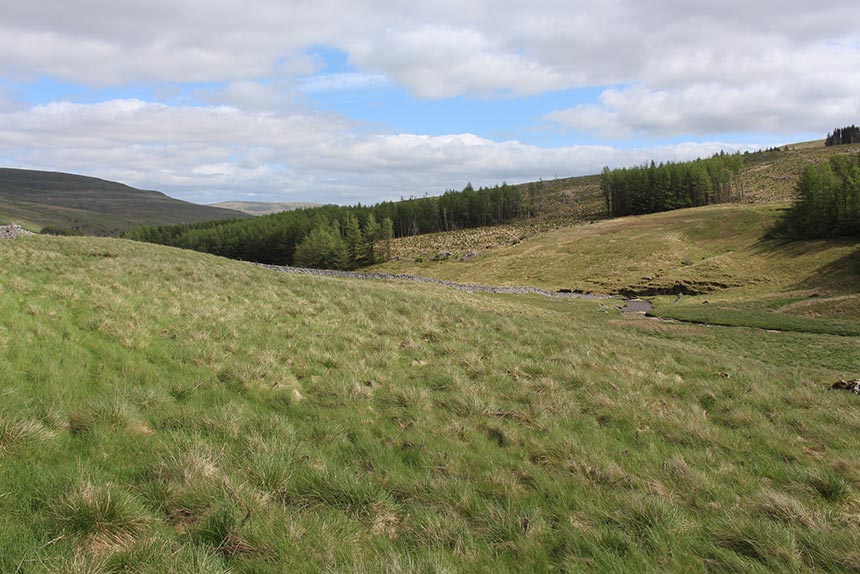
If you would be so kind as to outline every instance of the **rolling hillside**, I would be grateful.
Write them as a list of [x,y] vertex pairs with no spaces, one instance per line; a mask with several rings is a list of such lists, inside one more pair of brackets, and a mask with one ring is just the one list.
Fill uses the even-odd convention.
[[[756,204],[792,199],[798,178],[806,166],[840,155],[857,153],[852,146],[825,147],[822,142],[811,142],[740,155],[721,155],[693,162],[645,166],[612,171],[608,174],[474,189],[469,184],[461,191],[450,191],[440,196],[407,199],[364,206],[326,206],[225,223],[137,228],[124,237],[187,248],[240,259],[273,264],[352,269],[392,258],[420,261],[456,256],[474,260],[478,252],[515,243],[547,231],[608,218],[609,214],[624,215],[715,203]],[[400,238],[392,246],[383,236]],[[659,179],[658,192],[647,191]],[[373,241],[379,242],[373,249],[366,247]],[[605,196],[603,187],[612,192]]]
[[788,203],[727,204],[545,229],[527,224],[400,239],[393,250],[400,258],[371,268],[375,271],[414,274],[465,283],[489,285],[527,285],[550,290],[568,289],[589,292],[655,297],[655,315],[713,323],[742,324],[784,329],[820,328],[786,316],[800,314],[828,317],[852,333],[860,327],[860,243],[853,239],[786,242],[766,237]]
[[[641,216],[584,221],[580,218],[538,219],[501,226],[397,238],[391,248],[393,260],[372,268],[382,272],[415,274],[462,282],[498,285],[529,285],[551,290],[560,289],[647,295],[724,293],[746,295],[801,292],[804,288],[821,289],[833,295],[855,295],[859,273],[856,241],[846,240],[787,243],[768,238],[768,233],[788,206],[804,167],[825,162],[835,155],[860,153],[860,145],[825,147],[822,140],[793,145],[780,149],[744,155],[744,165],[740,177],[741,202]],[[580,194],[594,202],[595,191],[576,187],[578,180],[566,182],[573,202]]]
[[[826,162],[831,156],[860,153],[860,145],[824,146],[824,139],[787,145],[780,148],[743,154],[744,163],[740,179],[740,193],[742,203],[758,203],[789,200],[793,198],[797,180],[807,165]],[[600,175],[592,175],[522,184],[515,187],[536,192],[537,201],[536,212],[543,217],[566,217],[579,220],[606,216],[606,208],[600,187]]]
[[267,202],[245,201],[227,201],[211,204],[212,208],[213,207],[238,211],[255,216],[266,215],[303,208],[320,206],[320,203],[306,202]]
[[139,225],[156,225],[248,217],[239,212],[176,200],[156,191],[139,190],[122,184],[95,178],[63,173],[0,168],[0,223],[16,222],[35,230],[48,226],[90,235],[118,235],[123,231]]
[[[692,294],[731,288],[789,288],[814,272],[820,264],[849,254],[857,248],[851,241],[811,242],[808,249],[801,248],[806,243],[788,244],[766,238],[767,233],[777,220],[786,203],[770,204],[726,204],[639,216],[604,220],[559,228],[540,229],[528,235],[515,226],[494,230],[469,230],[458,234],[408,238],[401,241],[412,244],[413,254],[395,244],[394,251],[401,259],[374,267],[382,271],[408,273],[481,284],[528,285],[554,290],[565,288],[608,293],[635,293],[642,294],[681,293]],[[848,279],[831,283],[832,290],[851,290],[855,285]],[[449,249],[451,256],[441,257],[433,252],[437,249]],[[796,252],[786,257],[785,250]],[[474,256],[463,257],[470,250]]]
[[[461,292],[425,285],[285,275],[205,254],[114,239],[30,237],[0,243],[0,261],[6,276],[0,287],[0,572],[73,573],[279,574],[288,572],[620,572],[860,572],[857,434],[857,395],[827,388],[860,372],[856,337],[691,325],[623,316],[603,302]],[[609,262],[622,270],[637,263],[622,251]]]

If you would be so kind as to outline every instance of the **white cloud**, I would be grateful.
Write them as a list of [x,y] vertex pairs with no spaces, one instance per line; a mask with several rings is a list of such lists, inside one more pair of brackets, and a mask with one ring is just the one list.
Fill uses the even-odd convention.
[[620,115],[617,111],[612,111],[600,106],[591,104],[583,104],[567,109],[554,111],[544,116],[543,120],[555,123],[570,129],[594,133],[608,139],[621,139],[632,135],[632,130],[622,123]]
[[392,83],[386,75],[378,74],[344,73],[337,74],[322,74],[303,78],[299,84],[299,90],[307,93],[370,89],[390,87]]
[[691,78],[729,83],[751,77],[775,63],[790,76],[769,74],[767,80],[783,84],[816,72],[804,55],[813,53],[815,63],[825,65],[839,43],[856,57],[860,8],[854,0],[830,0],[825,6],[801,0],[730,0],[714,3],[663,0],[645,3],[628,0],[609,0],[597,3],[580,0],[472,0],[407,3],[378,0],[363,2],[336,0],[297,3],[274,0],[251,0],[202,3],[198,0],[156,0],[132,4],[107,0],[34,0],[6,5],[0,29],[0,74],[48,74],[85,83],[121,83],[125,81],[226,81],[251,80],[283,74],[307,74],[306,49],[324,44],[345,49],[363,74],[385,74],[425,98],[457,95],[532,94],[565,87],[638,82],[659,90]]
[[364,38],[347,46],[357,65],[382,70],[411,89],[420,96],[430,98],[442,98],[465,94],[481,96],[506,95],[528,95],[568,86],[560,73],[541,63],[500,45],[478,29],[449,26],[428,26],[405,28],[388,28],[377,38]]
[[108,178],[201,202],[235,199],[251,194],[258,199],[282,200],[292,198],[315,201],[370,202],[463,187],[467,181],[483,185],[594,173],[604,165],[619,166],[657,160],[694,158],[737,147],[719,143],[690,144],[646,149],[621,150],[606,146],[572,146],[547,149],[515,141],[497,142],[469,134],[434,136],[410,134],[361,134],[352,123],[336,116],[317,114],[284,115],[245,111],[223,106],[200,107],[174,106],[137,100],[119,100],[93,104],[58,103],[0,115],[0,155],[12,165],[68,171]]
[[244,80],[231,82],[219,87],[211,88],[202,88],[192,91],[191,98],[213,104],[223,104],[247,111],[282,112],[289,110],[297,110],[303,108],[291,84],[283,82],[264,82]]
[[745,85],[725,85],[718,83],[695,83],[676,90],[661,90],[638,85],[622,89],[608,89],[601,94],[600,105],[582,105],[548,114],[543,119],[577,131],[593,132],[605,137],[623,138],[639,133],[660,137],[684,133],[702,135],[720,133],[761,132],[773,134],[787,134],[803,132],[817,132],[852,121],[860,114],[860,79],[847,76],[843,82],[836,84],[798,81],[790,85],[781,85],[765,81],[752,81]]
[[[728,0],[708,3],[679,0],[585,2],[581,0],[446,0],[406,3],[392,0],[288,2],[281,0],[149,0],[143,3],[108,0],[33,0],[6,3],[0,23],[0,78],[15,81],[47,77],[76,82],[84,86],[146,86],[162,100],[204,102],[207,106],[173,105],[135,99],[117,99],[91,104],[56,102],[34,107],[15,100],[13,92],[0,95],[0,156],[6,163],[95,174],[200,198],[256,193],[276,198],[290,193],[325,200],[372,200],[476,184],[596,172],[603,164],[618,165],[712,153],[720,144],[629,150],[593,146],[543,148],[514,141],[496,142],[471,135],[372,134],[346,117],[310,111],[303,93],[398,85],[423,98],[511,98],[576,87],[601,87],[598,101],[572,103],[544,116],[545,122],[614,139],[642,133],[655,137],[691,134],[712,140],[728,133],[764,133],[769,144],[786,132],[822,132],[860,117],[860,36],[856,29],[860,8],[855,0],[830,0],[824,5],[801,0]],[[355,71],[328,73],[314,51],[319,47],[342,49]],[[176,98],[161,95],[164,88],[205,82]]]

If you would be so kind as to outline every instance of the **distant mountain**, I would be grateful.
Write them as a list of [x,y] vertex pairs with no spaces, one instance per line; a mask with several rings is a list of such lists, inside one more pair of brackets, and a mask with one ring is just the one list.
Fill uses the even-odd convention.
[[4,168],[0,168],[0,223],[16,222],[35,229],[47,227],[90,235],[115,236],[130,228],[141,225],[159,225],[242,218],[249,217],[244,213],[216,207],[200,205],[171,198],[158,191],[141,190],[123,184],[85,176],[63,173]]
[[267,215],[280,212],[310,207],[315,207],[322,204],[310,202],[258,202],[252,201],[248,202],[238,201],[227,201],[211,204],[214,208],[215,207],[239,211],[253,216]]

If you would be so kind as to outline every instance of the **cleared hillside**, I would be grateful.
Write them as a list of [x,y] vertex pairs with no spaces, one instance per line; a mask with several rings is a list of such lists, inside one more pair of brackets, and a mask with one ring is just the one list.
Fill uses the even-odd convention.
[[16,222],[35,230],[48,226],[90,235],[115,235],[139,225],[161,225],[247,217],[244,213],[213,207],[199,205],[171,198],[159,192],[142,190],[101,179],[64,173],[0,168],[0,223]]
[[745,163],[743,173],[744,190],[746,201],[757,202],[779,201],[794,198],[797,182],[804,169],[809,165],[825,163],[833,156],[851,154],[860,154],[860,145],[824,146],[824,140],[814,141],[792,144],[776,150],[744,155]]
[[676,324],[623,317],[600,302],[465,293],[430,286],[290,276],[207,255],[118,239],[32,237],[0,242],[0,394],[0,571],[113,573],[456,572],[620,571],[661,572],[860,572],[857,433],[857,396],[826,387],[860,372],[856,338]]

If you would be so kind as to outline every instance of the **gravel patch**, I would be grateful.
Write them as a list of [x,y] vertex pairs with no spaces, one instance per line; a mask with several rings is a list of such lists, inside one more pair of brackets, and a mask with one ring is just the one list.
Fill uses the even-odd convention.
[[622,311],[625,313],[639,313],[644,314],[652,309],[652,304],[649,302],[638,298],[636,299],[629,299],[625,300],[626,304]]

